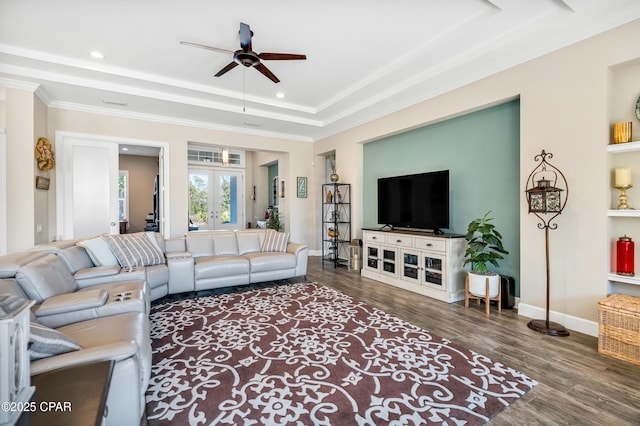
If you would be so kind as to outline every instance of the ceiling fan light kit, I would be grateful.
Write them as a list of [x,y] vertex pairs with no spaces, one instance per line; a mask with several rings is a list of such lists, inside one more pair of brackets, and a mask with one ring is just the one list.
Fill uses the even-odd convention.
[[240,64],[246,67],[252,67],[256,69],[265,76],[275,83],[281,82],[261,61],[272,60],[306,60],[306,55],[302,54],[274,53],[257,53],[252,50],[252,38],[253,34],[248,24],[240,23],[240,43],[241,49],[234,51],[226,49],[189,42],[181,40],[180,44],[189,46],[202,48],[222,53],[229,53],[233,54],[233,61],[228,64],[215,74],[215,77],[220,77]]

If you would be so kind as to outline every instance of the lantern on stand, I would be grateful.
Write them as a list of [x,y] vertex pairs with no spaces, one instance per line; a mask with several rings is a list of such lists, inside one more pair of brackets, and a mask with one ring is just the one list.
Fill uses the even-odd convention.
[[564,210],[568,197],[568,185],[566,179],[561,171],[547,161],[554,156],[542,150],[541,154],[535,156],[534,160],[539,163],[530,174],[527,180],[525,193],[530,213],[535,214],[540,221],[538,228],[545,230],[546,277],[546,320],[531,320],[528,324],[529,328],[543,334],[554,336],[568,336],[569,332],[561,325],[549,320],[550,294],[549,243],[549,229],[557,229],[557,224],[552,222]]
[[626,235],[619,238],[616,244],[616,272],[618,275],[629,276],[634,276],[634,243],[632,239]]

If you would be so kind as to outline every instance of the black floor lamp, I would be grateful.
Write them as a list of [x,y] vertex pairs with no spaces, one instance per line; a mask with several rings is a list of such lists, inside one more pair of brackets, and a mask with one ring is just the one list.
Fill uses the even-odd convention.
[[545,231],[546,269],[546,320],[531,320],[528,324],[529,328],[541,333],[554,336],[568,336],[569,332],[561,325],[549,320],[550,283],[549,262],[549,229],[557,229],[557,224],[551,222],[564,210],[568,197],[568,185],[566,179],[560,170],[546,161],[554,155],[543,150],[540,154],[535,156],[534,160],[541,163],[531,172],[527,180],[525,191],[529,208],[529,213],[533,213],[542,221],[536,225]]

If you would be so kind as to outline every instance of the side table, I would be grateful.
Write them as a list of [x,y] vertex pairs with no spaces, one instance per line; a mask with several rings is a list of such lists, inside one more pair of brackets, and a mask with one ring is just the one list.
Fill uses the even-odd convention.
[[35,393],[31,401],[35,403],[35,410],[31,412],[25,412],[21,417],[17,426],[37,426],[41,425],[52,426],[69,426],[102,425],[106,402],[112,374],[114,361],[106,360],[67,367],[36,375],[31,377],[31,385],[35,387]]

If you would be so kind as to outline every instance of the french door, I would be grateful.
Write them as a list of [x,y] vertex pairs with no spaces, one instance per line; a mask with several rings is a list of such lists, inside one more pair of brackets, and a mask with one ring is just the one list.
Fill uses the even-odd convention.
[[244,171],[197,168],[189,168],[189,210],[190,226],[196,227],[200,230],[236,229],[244,228]]

